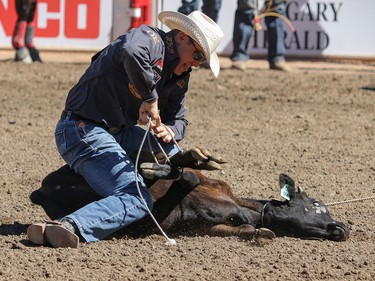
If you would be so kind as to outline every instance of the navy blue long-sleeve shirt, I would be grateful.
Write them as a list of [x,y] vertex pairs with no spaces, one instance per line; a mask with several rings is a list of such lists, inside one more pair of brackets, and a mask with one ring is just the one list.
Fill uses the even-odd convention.
[[119,37],[104,49],[100,53],[87,69],[79,81],[69,92],[66,102],[65,108],[85,118],[102,124],[108,127],[118,127],[136,125],[140,106],[143,101],[157,99],[162,122],[171,127],[175,134],[176,140],[180,140],[184,137],[188,122],[186,118],[186,112],[185,101],[191,69],[177,77],[173,72],[179,61],[179,56],[172,32],[166,33],[160,29],[144,25],[131,30]]

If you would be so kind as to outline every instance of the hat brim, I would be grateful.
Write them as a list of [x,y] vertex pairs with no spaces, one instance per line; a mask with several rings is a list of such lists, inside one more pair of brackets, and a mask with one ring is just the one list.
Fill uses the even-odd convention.
[[185,33],[195,41],[201,46],[204,52],[207,59],[207,63],[208,63],[215,77],[217,77],[219,73],[220,69],[220,63],[216,52],[210,52],[207,40],[205,36],[198,25],[188,17],[182,13],[171,11],[166,11],[159,13],[158,18],[162,23],[172,30],[173,29],[177,29]]

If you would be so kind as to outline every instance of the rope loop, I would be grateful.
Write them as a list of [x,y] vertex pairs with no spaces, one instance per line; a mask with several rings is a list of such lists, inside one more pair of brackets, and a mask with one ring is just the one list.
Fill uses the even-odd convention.
[[[167,241],[166,240],[166,245],[175,245],[176,243],[175,239],[170,239],[159,224],[149,208],[140,190],[139,184],[138,169],[138,164],[143,145],[144,145],[147,135],[148,137],[150,132],[159,146],[159,147],[166,157],[166,158],[169,162],[169,159],[164,150],[158,141],[153,133],[152,134],[150,129],[151,125],[151,121],[152,122],[150,117],[148,117],[148,121],[146,131],[145,129],[145,134],[141,142],[137,155],[135,163],[135,167],[134,169],[136,186],[140,197],[146,208],[150,216],[160,231]],[[150,150],[153,156],[154,156],[154,159],[157,163],[157,160],[151,148],[150,139],[149,140],[149,144]],[[173,140],[179,149],[181,148],[178,146],[176,141],[172,135],[171,135]]]

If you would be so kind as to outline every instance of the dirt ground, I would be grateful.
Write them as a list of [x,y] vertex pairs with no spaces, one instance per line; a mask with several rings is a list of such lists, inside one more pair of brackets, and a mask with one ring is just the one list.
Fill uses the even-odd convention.
[[[375,280],[375,234],[374,229],[375,199],[334,205],[329,208],[334,218],[350,225],[351,235],[348,241],[342,242],[297,239],[284,237],[276,238],[271,245],[260,247],[240,238],[196,237],[174,237],[178,243],[174,246],[166,245],[163,236],[153,235],[143,239],[123,239],[81,244],[78,249],[57,249],[35,246],[28,242],[25,230],[30,223],[48,219],[42,208],[29,202],[29,193],[38,188],[46,175],[63,164],[55,148],[53,133],[68,91],[75,83],[88,65],[91,54],[87,53],[77,59],[73,53],[52,57],[46,52],[44,64],[25,65],[13,62],[4,52],[0,58],[0,128],[1,132],[0,155],[0,252],[0,280]],[[289,174],[309,195],[331,203],[375,196],[375,64],[330,63],[290,61],[293,71],[289,73],[269,71],[265,61],[249,61],[250,68],[246,72],[224,68],[216,81],[208,69],[200,69],[193,72],[188,99],[190,126],[186,139],[182,143],[182,147],[205,146],[228,161],[223,171],[204,172],[209,176],[227,181],[232,186],[234,193],[240,196],[266,199],[279,198],[278,175],[282,172]],[[228,59],[222,58],[224,67],[228,66]]]

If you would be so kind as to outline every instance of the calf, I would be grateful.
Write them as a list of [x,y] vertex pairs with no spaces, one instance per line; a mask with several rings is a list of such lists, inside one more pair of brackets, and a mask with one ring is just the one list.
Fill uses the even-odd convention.
[[[294,181],[288,175],[281,174],[279,180],[280,187],[288,200],[283,201],[247,199],[234,196],[229,185],[221,180],[210,179],[197,170],[186,168],[177,180],[171,180],[159,179],[152,184],[149,189],[154,202],[153,214],[164,230],[172,234],[195,235],[236,236],[248,239],[256,239],[257,242],[262,243],[269,241],[275,236],[288,236],[309,239],[327,239],[337,241],[343,241],[349,238],[349,228],[342,223],[334,221],[330,215],[328,210],[322,201],[310,198],[306,193],[299,188],[296,191]],[[68,214],[85,205],[101,198],[88,185],[83,178],[77,175],[67,165],[47,176],[43,182],[42,187],[32,193],[30,197],[33,202],[42,206],[51,219],[56,219]],[[141,236],[150,234],[158,231],[150,216],[146,217],[121,230],[117,235],[134,235]]]

